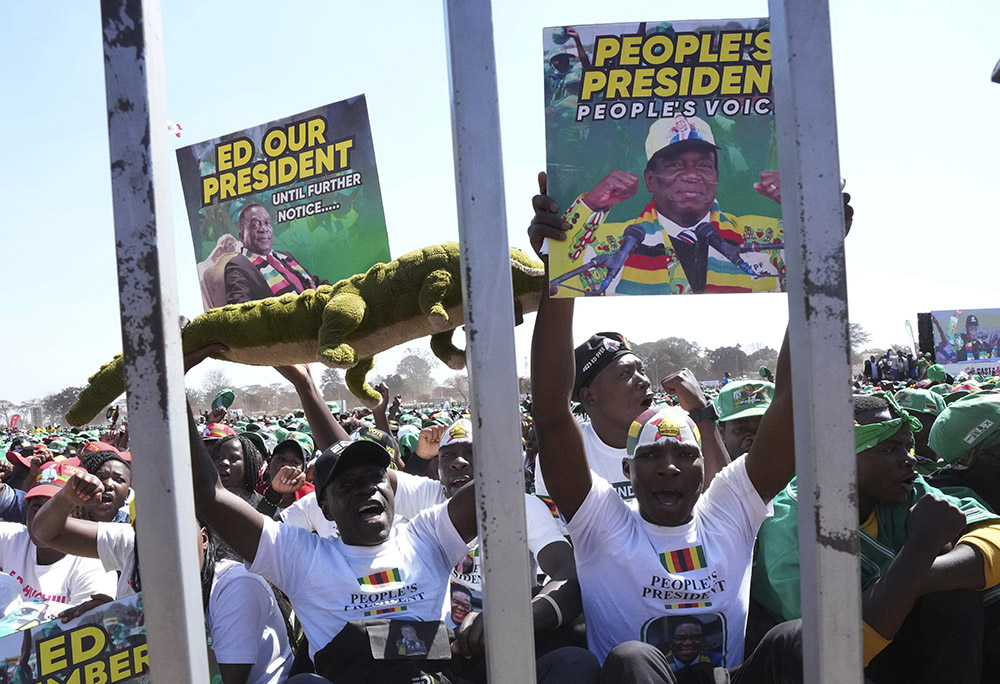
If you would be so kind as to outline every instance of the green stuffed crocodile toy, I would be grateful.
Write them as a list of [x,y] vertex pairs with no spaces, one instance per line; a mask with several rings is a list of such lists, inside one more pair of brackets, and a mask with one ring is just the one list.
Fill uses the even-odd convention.
[[[247,365],[277,366],[318,361],[331,368],[346,368],[345,381],[351,392],[369,406],[377,405],[382,396],[367,383],[366,374],[373,368],[375,354],[429,334],[432,352],[454,370],[465,366],[465,354],[452,343],[453,330],[463,323],[459,244],[453,241],[412,251],[386,264],[378,263],[366,272],[298,295],[292,294],[212,309],[190,322],[182,331],[184,353],[221,343],[228,348],[213,357]],[[75,426],[86,425],[125,390],[122,356],[118,356],[89,379],[89,383],[65,416],[68,423]],[[542,264],[518,249],[511,249],[511,261],[513,294],[518,315],[537,310],[543,288],[544,273]]]

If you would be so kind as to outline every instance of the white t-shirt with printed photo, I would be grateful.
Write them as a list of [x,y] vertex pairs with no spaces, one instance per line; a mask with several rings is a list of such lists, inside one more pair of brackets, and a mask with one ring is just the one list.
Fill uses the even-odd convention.
[[605,479],[595,477],[593,487],[567,527],[572,538],[587,625],[588,648],[603,662],[612,647],[630,640],[646,641],[668,652],[674,616],[696,616],[702,623],[706,644],[718,654],[724,667],[741,665],[749,597],[752,551],[757,531],[771,510],[752,486],[746,471],[746,459],[738,459],[718,474],[696,503],[691,522],[675,527],[657,526],[642,519],[638,511],[626,504]]
[[48,602],[52,604],[63,604],[67,607],[74,606],[90,599],[92,594],[99,593],[114,596],[117,575],[105,571],[99,560],[69,555],[50,565],[38,565],[36,556],[37,548],[30,538],[27,528],[19,523],[0,522],[0,570],[19,582],[23,597],[28,600]]
[[388,541],[376,546],[356,546],[344,544],[342,539],[325,539],[294,526],[265,520],[255,559],[249,570],[268,579],[288,596],[308,638],[311,658],[329,643],[349,621],[376,618],[440,621],[445,619],[449,608],[447,601],[448,577],[453,567],[467,552],[467,547],[450,520],[446,505],[438,505],[408,521],[394,524]]

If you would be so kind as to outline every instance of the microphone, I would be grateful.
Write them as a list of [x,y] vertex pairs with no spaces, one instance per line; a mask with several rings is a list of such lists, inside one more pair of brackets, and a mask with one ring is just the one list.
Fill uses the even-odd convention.
[[619,249],[614,253],[608,256],[604,264],[607,270],[607,275],[597,289],[597,292],[602,293],[607,289],[623,268],[629,255],[645,239],[645,231],[637,225],[633,224],[627,227],[623,233]]
[[698,238],[720,253],[747,274],[753,277],[759,277],[752,268],[741,256],[741,251],[740,246],[734,244],[722,238],[718,233],[717,229],[709,222],[703,222],[693,229]]

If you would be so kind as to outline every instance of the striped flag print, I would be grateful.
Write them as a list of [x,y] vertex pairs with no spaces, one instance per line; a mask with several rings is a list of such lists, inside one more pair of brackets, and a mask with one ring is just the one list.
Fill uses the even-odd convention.
[[365,577],[360,577],[356,579],[361,587],[375,589],[381,589],[388,588],[402,582],[399,568],[393,568],[393,569],[372,574]]
[[695,603],[687,603],[669,604],[665,604],[665,608],[668,610],[675,610],[697,608],[706,608],[711,607],[712,603],[710,602],[699,602]]
[[668,572],[675,573],[681,573],[704,568],[708,565],[702,545],[696,546],[660,554],[659,558],[663,566]]

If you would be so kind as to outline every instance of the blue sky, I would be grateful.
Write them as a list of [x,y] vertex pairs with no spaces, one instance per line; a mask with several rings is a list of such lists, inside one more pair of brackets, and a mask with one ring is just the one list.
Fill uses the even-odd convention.
[[[858,215],[847,249],[851,319],[871,330],[878,345],[905,341],[904,323],[919,311],[1000,306],[990,275],[992,241],[998,226],[992,206],[1000,148],[995,123],[1000,106],[1000,87],[988,78],[1000,55],[995,38],[1000,6],[992,1],[951,3],[944,14],[939,3],[836,0],[831,8],[842,172]],[[392,254],[458,237],[442,3],[435,1],[349,3],[329,1],[256,2],[168,0],[163,7],[167,113],[184,128],[178,147],[362,93],[367,95]],[[4,270],[4,310],[8,334],[1,340],[0,397],[19,401],[79,384],[121,349],[109,172],[99,3],[21,1],[8,8],[0,35],[0,86],[3,92],[0,125],[5,162],[0,169],[7,214],[2,234],[13,259]],[[767,3],[719,1],[691,3],[493,0],[510,244],[527,248],[525,233],[537,171],[544,168],[540,48],[542,27],[586,23],[764,16]],[[782,294],[588,302],[578,308],[575,336],[580,339],[597,329],[620,329],[639,342],[676,334],[709,346],[760,343],[777,347],[788,308]],[[179,180],[171,152],[168,179],[177,256],[179,312],[192,318],[202,309]],[[279,381],[274,371],[223,366],[236,383]],[[519,368],[528,354],[531,318],[516,334]],[[377,371],[389,372],[404,352],[384,354]]]

